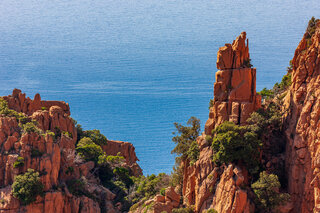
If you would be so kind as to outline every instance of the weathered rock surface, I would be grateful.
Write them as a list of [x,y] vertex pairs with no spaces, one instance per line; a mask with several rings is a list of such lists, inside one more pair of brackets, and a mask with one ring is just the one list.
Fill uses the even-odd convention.
[[175,190],[173,187],[167,187],[165,191],[165,195],[157,195],[152,199],[143,202],[144,205],[139,205],[135,210],[128,212],[131,213],[139,213],[143,212],[148,213],[160,213],[164,212],[171,213],[173,208],[177,208],[179,206],[180,202],[180,196]]
[[[116,213],[121,211],[113,205],[113,199],[117,196],[106,188],[102,187],[91,172],[94,167],[94,161],[84,162],[76,160],[75,147],[77,139],[77,131],[70,115],[69,105],[64,102],[54,101],[42,101],[38,93],[33,100],[27,97],[16,88],[11,95],[3,97],[8,103],[9,108],[25,114],[31,119],[36,120],[39,128],[45,133],[48,129],[56,134],[56,138],[49,134],[25,133],[22,132],[15,117],[7,117],[0,114],[0,213],[5,212],[27,212],[34,213],[39,212],[60,213],[79,212],[86,213],[101,212]],[[18,200],[12,196],[11,190],[11,186],[16,175],[26,172],[29,167],[41,173],[41,181],[44,186],[45,194],[44,198],[39,196],[36,202],[26,206],[22,206]],[[118,141],[108,141],[108,145],[103,148],[107,155],[115,155],[119,152],[125,159],[128,167],[133,169],[134,175],[139,175],[143,172],[136,162],[138,160],[135,153],[134,148],[130,143]],[[66,187],[66,181],[73,179],[78,179],[83,177],[87,180],[86,187],[92,197],[82,196],[78,197],[71,194]],[[18,157],[24,157],[24,166],[16,168],[13,166]],[[67,169],[73,167],[73,172],[68,174]],[[70,135],[60,134],[64,132],[68,132]],[[37,151],[38,155],[33,155],[34,151]]]
[[209,118],[206,123],[205,128],[205,134],[210,135],[212,130],[224,121],[231,121],[237,124],[244,124],[251,113],[261,107],[261,96],[256,93],[256,68],[250,68],[250,62],[248,40],[246,45],[246,33],[244,32],[231,44],[227,44],[219,49],[217,59],[217,67],[219,70],[215,73],[216,81],[214,84],[214,96],[213,105],[210,109]]
[[292,62],[293,66],[292,77],[292,84],[286,97],[285,107],[288,111],[285,125],[287,142],[286,153],[286,165],[288,177],[288,187],[291,198],[295,206],[291,212],[320,212],[320,147],[319,143],[320,137],[320,124],[319,120],[320,116],[320,21],[318,23],[316,31],[310,40],[305,33],[295,52]]
[[205,132],[197,140],[200,150],[200,154],[199,159],[192,166],[188,161],[184,161],[182,165],[184,169],[183,186],[183,190],[184,204],[189,206],[194,204],[196,212],[200,212],[212,208],[220,212],[228,213],[239,212],[253,212],[254,206],[248,197],[246,189],[241,189],[240,185],[247,182],[247,171],[231,164],[227,168],[221,167],[215,167],[212,160],[213,154],[212,148],[205,139],[205,135],[211,135],[211,131],[216,127],[225,121],[231,121],[237,124],[244,124],[251,113],[261,107],[261,96],[256,93],[256,69],[248,67],[250,61],[248,44],[246,44],[246,33],[244,32],[231,44],[227,44],[219,49],[217,59],[217,68],[219,69],[216,73],[216,81],[214,84],[214,96],[213,105],[210,109],[209,118],[205,126]]
[[142,170],[138,164],[137,163],[139,160],[136,155],[135,151],[135,147],[130,143],[126,142],[112,140],[108,140],[107,145],[102,145],[103,151],[106,152],[107,155],[117,155],[118,153],[125,158],[127,164],[133,173],[134,176],[138,176],[142,175]]

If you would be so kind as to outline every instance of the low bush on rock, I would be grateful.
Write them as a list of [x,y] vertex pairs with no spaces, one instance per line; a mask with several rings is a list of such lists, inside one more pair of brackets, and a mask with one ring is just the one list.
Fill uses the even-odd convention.
[[39,195],[43,196],[43,189],[44,187],[40,180],[39,175],[39,173],[34,171],[33,169],[28,169],[26,173],[16,176],[15,180],[12,185],[12,190],[13,196],[20,200],[20,201],[23,205],[27,205],[35,201],[37,196]]
[[216,164],[225,163],[236,163],[240,161],[244,163],[247,167],[250,173],[254,173],[258,171],[259,165],[258,161],[259,153],[258,151],[261,146],[261,141],[258,139],[257,134],[251,131],[245,126],[240,126],[236,125],[232,122],[227,121],[218,126],[213,132],[214,137],[212,143],[212,148],[214,152],[213,156],[213,160]]
[[289,194],[285,193],[280,193],[279,190],[281,186],[277,176],[273,174],[269,174],[265,171],[260,173],[260,178],[254,183],[251,186],[257,198],[257,203],[259,208],[270,212],[276,208],[278,206],[289,200],[290,196]]

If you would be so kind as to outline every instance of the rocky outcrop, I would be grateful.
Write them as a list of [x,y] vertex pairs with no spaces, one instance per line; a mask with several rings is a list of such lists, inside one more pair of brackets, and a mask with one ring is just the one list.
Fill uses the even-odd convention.
[[320,137],[320,124],[319,120],[320,116],[320,22],[318,22],[315,32],[310,39],[307,32],[300,42],[295,52],[292,62],[293,66],[292,77],[292,84],[285,99],[285,106],[288,111],[285,124],[287,144],[286,151],[286,164],[288,179],[288,189],[295,207],[291,212],[320,212],[320,147],[319,143]]
[[171,213],[173,208],[175,208],[179,207],[180,203],[180,196],[175,190],[173,187],[167,187],[165,191],[165,195],[157,195],[153,198],[144,202],[143,202],[135,209],[130,211],[129,213],[139,213],[143,212],[148,213],[160,213],[164,212]]
[[219,49],[217,59],[217,68],[219,69],[216,73],[216,81],[214,84],[214,97],[213,104],[210,108],[209,118],[205,126],[205,132],[197,140],[200,150],[200,154],[199,159],[192,166],[187,159],[180,165],[184,168],[183,177],[183,190],[184,204],[189,206],[194,204],[196,212],[200,212],[212,208],[220,212],[228,213],[235,212],[253,212],[254,207],[248,196],[246,189],[241,189],[241,185],[248,182],[247,172],[245,168],[241,168],[232,164],[227,167],[215,167],[212,160],[213,154],[212,148],[206,139],[206,135],[210,135],[213,129],[225,121],[231,121],[237,124],[245,124],[250,114],[261,106],[261,96],[256,93],[256,69],[251,67],[250,62],[248,42],[246,39],[246,33],[244,32],[231,44],[227,44]]
[[[81,212],[85,213],[94,212],[100,212],[117,213],[121,210],[112,203],[116,195],[101,185],[99,181],[93,174],[95,165],[93,161],[85,162],[78,158],[75,152],[75,148],[77,140],[77,131],[73,120],[70,116],[69,105],[63,102],[55,101],[41,101],[40,95],[37,94],[33,100],[24,96],[19,89],[15,89],[11,95],[2,98],[8,102],[8,108],[24,113],[29,121],[35,120],[41,132],[23,132],[15,117],[0,115],[0,212],[40,212]],[[41,181],[43,183],[45,194],[43,198],[39,196],[35,202],[26,206],[21,205],[19,201],[13,197],[11,190],[11,186],[16,176],[27,171],[30,168],[39,172]],[[134,148],[130,143],[118,141],[109,141],[103,148],[107,155],[117,155],[118,152],[125,158],[126,166],[133,169],[133,173],[138,176],[142,173],[142,169],[136,164],[137,159]],[[86,181],[85,184],[86,189],[90,196],[76,196],[70,193],[66,184],[70,180],[79,179],[83,177]],[[23,165],[15,168],[14,164],[20,156],[23,158]]]
[[212,106],[210,109],[209,118],[206,123],[205,128],[205,133],[210,136],[212,130],[224,121],[231,121],[237,124],[244,124],[251,113],[261,107],[261,96],[256,93],[256,69],[251,67],[249,54],[248,39],[246,45],[246,33],[242,32],[240,36],[232,44],[227,44],[219,49],[217,59],[217,67],[219,70],[215,73],[216,81],[214,84],[214,98]]
[[134,176],[138,176],[142,175],[142,170],[138,164],[137,163],[139,160],[136,155],[135,151],[135,147],[130,143],[126,142],[112,140],[108,140],[106,145],[102,145],[102,148],[104,152],[106,152],[107,155],[114,155],[114,156],[119,154],[125,158],[126,162],[130,169],[133,173]]

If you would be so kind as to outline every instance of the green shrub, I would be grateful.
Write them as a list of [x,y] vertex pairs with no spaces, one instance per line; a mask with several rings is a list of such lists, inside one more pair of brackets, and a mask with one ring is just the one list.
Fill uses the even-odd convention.
[[166,196],[165,195],[166,188],[162,188],[160,189],[160,193],[162,196]]
[[113,174],[118,177],[116,178],[125,184],[126,188],[129,188],[132,184],[133,186],[133,181],[130,176],[129,173],[129,171],[125,168],[121,167],[117,167],[113,170]]
[[44,154],[37,149],[33,148],[32,147],[31,154],[32,159],[33,158],[38,157],[40,157]]
[[73,174],[74,172],[74,168],[72,166],[68,166],[65,172],[68,176],[68,174]]
[[133,197],[131,202],[135,203],[143,199],[148,199],[160,193],[161,189],[165,188],[169,185],[170,177],[164,173],[159,173],[161,174],[155,175],[153,174],[148,176],[132,177],[132,178],[134,182],[134,187],[133,187],[135,192]]
[[85,137],[81,139],[77,145],[77,146],[76,150],[81,157],[85,160],[87,161],[91,161],[98,162],[99,158],[99,156],[104,154],[104,153],[101,147],[93,142],[90,138],[86,137]]
[[269,211],[273,210],[278,206],[289,200],[290,196],[289,194],[285,193],[280,193],[279,190],[281,186],[277,176],[273,174],[268,174],[268,173],[264,171],[260,173],[260,177],[259,180],[252,184],[251,187],[257,197],[258,206],[262,209],[269,210]]
[[268,99],[273,97],[274,95],[274,94],[273,90],[265,88],[264,88],[259,92],[257,93],[261,95],[263,99]]
[[76,195],[74,196],[79,196],[86,195],[85,186],[85,184],[82,179],[71,179],[66,181],[67,187],[71,194]]
[[23,205],[27,205],[35,201],[37,196],[39,195],[43,196],[43,189],[44,187],[42,183],[40,182],[39,173],[34,171],[33,169],[28,169],[26,173],[16,176],[16,177],[12,185],[12,190],[13,196],[20,200],[20,201]]
[[319,20],[320,19],[315,19],[315,17],[313,17],[309,20],[307,30],[306,29],[307,34],[306,35],[306,39],[311,39],[311,37],[312,37],[316,30],[316,25]]
[[41,110],[45,111],[48,110],[47,107],[43,107],[45,106],[41,107]]
[[0,98],[0,115],[3,115],[9,117],[15,117],[19,123],[23,123],[23,124],[27,122],[28,118],[23,113],[19,113],[14,110],[9,109],[7,101],[2,98]]
[[251,64],[251,59],[250,58],[246,60],[245,59],[243,63],[244,67],[250,68],[254,66]]
[[219,213],[214,209],[209,209],[208,208],[207,213]]
[[101,134],[99,130],[95,129],[93,130],[89,130],[83,131],[83,136],[86,137],[90,138],[95,144],[100,145],[106,145],[107,143],[107,138],[102,134]]
[[14,162],[13,166],[14,168],[23,167],[24,165],[24,158],[22,157],[18,157],[16,161]]
[[212,99],[210,99],[209,104],[209,110],[212,106],[213,108],[214,102],[214,100]]
[[46,130],[45,134],[50,136],[54,138],[55,137],[55,133],[49,130]]
[[190,164],[192,165],[198,160],[200,153],[199,147],[197,142],[195,141],[193,141],[190,146],[187,152],[188,159],[190,159]]
[[30,121],[32,122],[28,122],[22,125],[22,128],[25,133],[30,133],[35,132],[33,133],[41,134],[42,132],[42,130],[36,126],[36,121]]
[[[180,124],[176,123],[174,123],[175,126],[177,130],[180,135],[178,135],[172,138],[172,140],[176,145],[176,147],[170,152],[176,154],[182,158],[183,159],[184,159],[188,157],[188,152],[192,143],[196,140],[199,135],[200,131],[200,120],[194,117],[191,117],[186,124],[190,126],[184,126]],[[176,134],[175,132],[172,134]]]
[[172,213],[194,213],[194,209],[190,207],[185,207],[187,208],[178,208],[172,209]]
[[245,127],[240,126],[236,125],[232,122],[227,121],[218,126],[213,132],[214,138],[213,137],[212,147],[214,151],[213,157],[213,161],[218,164],[223,163],[232,163],[240,161],[244,162],[249,169],[249,172],[253,172],[252,173],[258,169],[258,160],[259,154],[258,150],[261,146],[261,143],[256,133],[250,131]]
[[69,138],[73,138],[72,133],[71,133],[67,131],[62,131],[62,135],[64,135]]

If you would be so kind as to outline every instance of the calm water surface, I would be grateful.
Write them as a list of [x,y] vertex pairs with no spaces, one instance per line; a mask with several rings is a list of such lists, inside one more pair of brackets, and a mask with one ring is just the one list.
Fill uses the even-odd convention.
[[0,6],[0,95],[10,94],[13,88],[20,88],[32,98],[38,91],[43,99],[54,100],[64,100],[70,104],[73,117],[86,129],[99,129],[110,139],[128,141],[134,144],[141,166],[146,174],[165,172],[170,173],[175,158],[170,153],[174,146],[171,140],[174,129],[173,122],[185,123],[191,115],[201,119],[203,128],[208,115],[208,103],[213,94],[213,84],[217,49],[226,43],[231,41],[243,31],[246,31],[250,42],[250,51],[253,65],[257,68],[257,88],[270,87],[282,77],[311,16],[320,17],[320,0],[271,0],[267,1],[253,0],[242,1],[202,0],[94,0],[49,0],[2,0]]

